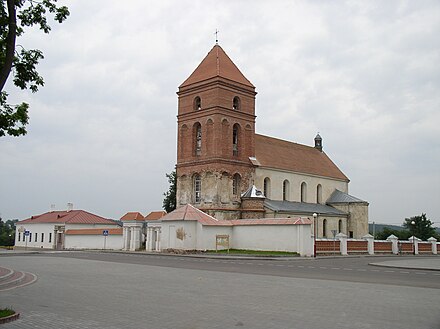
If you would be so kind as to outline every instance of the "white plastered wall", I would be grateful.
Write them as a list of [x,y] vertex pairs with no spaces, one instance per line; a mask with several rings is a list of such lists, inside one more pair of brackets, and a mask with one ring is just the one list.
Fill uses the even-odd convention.
[[[216,250],[216,235],[229,235],[230,248],[232,248],[233,234],[233,226],[210,226],[206,225],[204,226],[199,223],[198,228],[198,250]],[[219,250],[226,249],[223,247],[218,247]]]
[[[310,225],[241,225],[229,226],[203,225],[195,221],[168,221],[162,222],[161,235],[161,250],[172,248],[184,250],[216,250],[216,235],[229,235],[230,248],[239,249],[282,251],[298,252],[301,256],[308,256],[312,255],[313,243]],[[180,238],[176,237],[180,234]]]
[[120,250],[122,245],[122,234],[114,235],[108,235],[106,238],[102,235],[73,235],[65,234],[65,249],[104,249],[104,239],[105,241],[105,249],[112,250]]
[[196,250],[197,248],[197,221],[187,221],[182,220],[178,221],[163,221],[161,229],[161,250],[167,249]]
[[337,189],[345,193],[348,193],[348,182],[340,180],[317,176],[301,174],[292,172],[267,168],[256,168],[256,173],[255,184],[258,189],[264,190],[264,180],[267,176],[270,180],[270,196],[267,197],[272,200],[283,200],[283,183],[287,178],[290,186],[287,201],[292,201],[301,202],[301,185],[304,181],[307,185],[306,203],[317,203],[317,187],[320,183],[322,187],[322,204],[328,199],[335,189]]
[[299,252],[302,255],[307,256],[311,254],[311,232],[310,225],[246,225],[242,226],[233,226],[233,248],[240,249],[263,250]]
[[[24,238],[24,230],[29,230],[32,234],[31,239],[27,238],[27,247],[32,248],[37,248],[54,249],[54,232],[55,224],[51,223],[34,223],[36,224],[29,223],[21,224],[18,222],[16,227],[15,246],[20,247],[26,247],[26,242]],[[37,237],[37,241],[35,241],[35,233]],[[18,240],[20,234],[20,242]],[[41,241],[43,236],[43,242]],[[51,242],[48,241],[51,240]]]

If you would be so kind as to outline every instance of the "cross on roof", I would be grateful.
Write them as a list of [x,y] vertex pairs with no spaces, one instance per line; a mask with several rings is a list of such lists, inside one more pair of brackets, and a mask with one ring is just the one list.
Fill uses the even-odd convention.
[[220,32],[216,29],[215,33],[214,33],[216,37],[216,44],[218,44],[218,32]]

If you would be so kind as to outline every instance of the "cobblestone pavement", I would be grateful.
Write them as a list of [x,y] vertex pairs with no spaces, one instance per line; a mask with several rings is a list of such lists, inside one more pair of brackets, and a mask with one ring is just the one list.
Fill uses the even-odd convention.
[[32,256],[0,257],[0,265],[37,274],[40,280],[31,285],[0,293],[0,307],[11,307],[22,313],[19,320],[2,326],[6,329],[25,328],[171,328],[175,329],[212,328],[330,328],[437,328],[440,321],[440,295],[438,289],[393,286],[382,284],[346,282],[198,270],[58,257]]

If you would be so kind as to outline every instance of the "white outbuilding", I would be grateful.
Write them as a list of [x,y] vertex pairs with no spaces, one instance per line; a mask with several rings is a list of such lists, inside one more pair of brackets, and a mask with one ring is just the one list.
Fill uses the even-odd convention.
[[68,249],[122,249],[122,228],[116,221],[98,216],[83,210],[68,210],[62,211],[52,211],[39,215],[31,216],[30,218],[20,221],[16,225],[15,248],[30,248],[55,249],[59,250]]

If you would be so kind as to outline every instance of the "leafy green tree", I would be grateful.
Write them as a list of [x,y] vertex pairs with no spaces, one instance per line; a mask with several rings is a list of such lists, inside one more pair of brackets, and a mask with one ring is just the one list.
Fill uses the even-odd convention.
[[24,34],[24,27],[30,27],[37,26],[45,33],[49,33],[52,28],[48,25],[47,16],[52,13],[56,22],[62,23],[69,15],[69,9],[65,6],[56,6],[57,0],[0,0],[0,137],[7,134],[11,136],[18,136],[26,134],[26,126],[29,120],[28,111],[29,105],[24,102],[20,104],[12,105],[8,103],[8,93],[3,90],[10,73],[12,70],[14,73],[13,84],[22,90],[29,89],[33,92],[37,92],[39,87],[44,86],[44,80],[39,74],[36,68],[40,60],[44,58],[43,53],[37,49],[26,50],[22,45],[16,45],[17,38]]
[[408,229],[411,233],[411,235],[421,239],[426,240],[432,237],[438,237],[438,236],[435,230],[432,226],[433,225],[432,221],[427,218],[423,212],[420,216],[416,216],[405,219],[403,226]]
[[400,230],[392,229],[388,227],[384,227],[383,229],[375,234],[375,239],[382,240],[386,240],[390,235],[394,235],[395,236],[400,240],[407,240],[411,235],[411,233],[407,230]]
[[15,237],[15,225],[18,220],[7,220],[5,223],[0,217],[0,246],[12,246],[14,245]]
[[177,185],[177,179],[176,170],[173,170],[170,174],[166,174],[166,176],[170,185],[170,186],[168,190],[164,195],[165,197],[163,201],[163,209],[167,211],[168,213],[176,209],[177,201],[176,197]]

